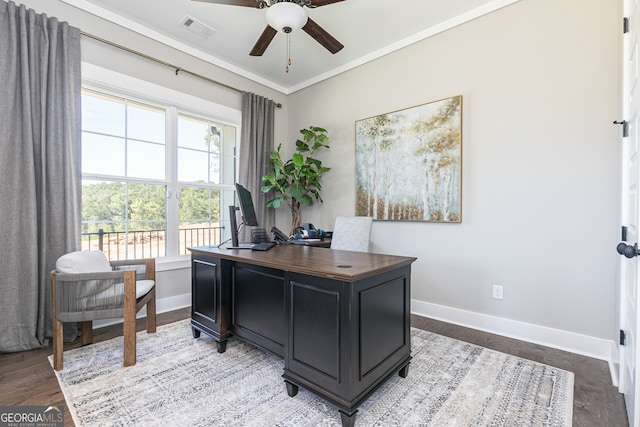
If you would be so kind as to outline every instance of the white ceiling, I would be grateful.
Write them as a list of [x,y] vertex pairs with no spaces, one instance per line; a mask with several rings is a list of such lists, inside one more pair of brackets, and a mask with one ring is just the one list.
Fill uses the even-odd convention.
[[[253,57],[248,54],[266,26],[264,9],[181,0],[61,0],[67,3],[258,82],[286,94],[291,93],[423,39],[518,1],[517,0],[347,0],[312,9],[304,7],[308,15],[346,47],[334,56],[302,30],[291,33],[291,54],[292,64],[288,73],[284,72],[287,59],[287,35],[278,33],[262,57]],[[180,24],[188,17],[216,30],[207,38],[194,34]],[[90,29],[81,28],[90,34]]]

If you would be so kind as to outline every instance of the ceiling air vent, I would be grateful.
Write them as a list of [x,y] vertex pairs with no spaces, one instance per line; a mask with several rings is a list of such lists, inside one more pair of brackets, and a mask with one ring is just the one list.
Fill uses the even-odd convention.
[[201,37],[206,38],[210,37],[215,31],[215,29],[208,26],[192,18],[187,16],[181,21],[181,26],[186,29]]

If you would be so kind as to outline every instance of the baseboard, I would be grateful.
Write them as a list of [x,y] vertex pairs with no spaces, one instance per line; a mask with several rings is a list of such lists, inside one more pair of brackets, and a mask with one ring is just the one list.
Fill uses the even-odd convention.
[[611,359],[609,362],[609,367],[612,380],[614,386],[617,387],[619,386],[618,380],[620,376],[620,357],[619,348],[615,341],[611,341]]
[[[191,293],[188,293],[175,296],[158,299],[156,299],[156,311],[158,314],[175,310],[182,308],[191,306]],[[101,320],[97,320],[93,322],[93,328],[95,329],[112,325],[122,323],[123,319],[105,319]],[[137,318],[142,318],[146,317],[146,306],[137,313]]]
[[454,308],[413,299],[411,303],[411,310],[413,314],[482,331],[541,345],[566,351],[602,360],[608,363],[613,383],[617,386],[617,366],[618,362],[617,347],[614,341],[584,335],[494,316]]

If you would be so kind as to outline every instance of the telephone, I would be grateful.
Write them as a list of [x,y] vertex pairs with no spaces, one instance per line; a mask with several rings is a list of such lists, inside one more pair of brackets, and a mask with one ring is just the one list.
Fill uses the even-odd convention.
[[289,241],[289,237],[276,227],[274,226],[272,227],[271,228],[271,233],[272,233],[274,237],[274,241],[278,243],[288,243]]

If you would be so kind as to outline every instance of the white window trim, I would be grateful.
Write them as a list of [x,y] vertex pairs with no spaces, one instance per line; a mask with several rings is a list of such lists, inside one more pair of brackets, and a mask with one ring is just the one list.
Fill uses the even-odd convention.
[[[240,143],[242,114],[240,110],[224,106],[205,99],[200,98],[111,70],[88,63],[82,61],[81,66],[82,84],[90,89],[105,90],[109,92],[115,92],[127,95],[162,105],[171,104],[181,110],[207,117],[212,117],[219,123],[237,127],[238,136],[237,147]],[[190,255],[180,255],[178,256],[168,256],[156,259],[157,271],[166,271],[190,267]],[[172,175],[178,172],[167,169],[166,180],[171,182]],[[176,132],[176,129],[167,129],[168,132]],[[167,215],[177,215],[177,213],[167,212]],[[166,162],[168,168],[171,162]]]
[[240,130],[242,115],[240,110],[218,104],[208,100],[190,95],[133,77],[91,64],[82,61],[82,83],[107,90],[118,90],[140,98],[161,104],[171,103],[182,109],[209,117],[215,117],[216,121],[236,127]]

